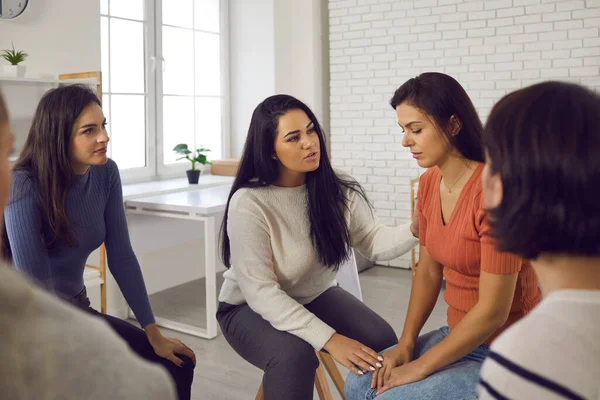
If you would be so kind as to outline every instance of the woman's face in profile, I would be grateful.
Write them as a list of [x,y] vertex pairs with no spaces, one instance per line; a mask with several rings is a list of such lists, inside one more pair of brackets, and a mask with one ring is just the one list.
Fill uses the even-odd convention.
[[317,169],[320,164],[320,143],[319,136],[313,122],[304,111],[298,109],[294,109],[287,112],[280,117],[278,122],[277,135],[275,139],[275,155],[281,164],[281,168],[285,168],[292,172],[301,173],[311,172]]

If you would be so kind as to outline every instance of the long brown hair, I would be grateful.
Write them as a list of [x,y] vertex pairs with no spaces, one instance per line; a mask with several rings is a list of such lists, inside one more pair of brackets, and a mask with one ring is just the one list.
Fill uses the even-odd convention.
[[[52,89],[45,93],[37,107],[27,139],[18,159],[13,167],[14,171],[25,171],[38,192],[39,200],[42,210],[42,222],[44,232],[50,232],[50,236],[46,239],[45,244],[48,249],[61,244],[65,244],[72,247],[76,246],[76,241],[72,235],[70,222],[66,210],[66,203],[68,191],[76,179],[69,156],[70,140],[74,124],[83,110],[92,103],[101,104],[95,93],[88,87],[84,85],[70,85]],[[10,256],[10,247],[6,230],[4,223],[2,238],[2,249],[5,257]],[[15,188],[12,192],[18,194],[19,188]]]
[[[456,148],[464,158],[479,162],[485,161],[481,136],[482,136],[483,127],[473,103],[460,83],[450,76],[442,73],[428,72],[411,79],[406,82],[396,90],[390,102],[391,106],[395,109],[400,103],[406,102],[432,117],[438,126],[442,127],[442,132],[452,147]],[[447,128],[450,118],[454,115],[462,124],[458,135],[451,135]]]

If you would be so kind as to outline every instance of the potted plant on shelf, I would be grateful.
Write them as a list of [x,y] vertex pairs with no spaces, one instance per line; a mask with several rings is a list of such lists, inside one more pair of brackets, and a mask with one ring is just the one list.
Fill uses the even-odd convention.
[[176,160],[186,159],[192,163],[192,169],[186,171],[189,184],[197,184],[198,182],[201,171],[196,169],[196,163],[199,163],[203,165],[212,164],[207,160],[207,156],[202,153],[210,152],[210,149],[204,148],[199,148],[195,150],[195,155],[193,155],[193,152],[189,149],[187,144],[179,144],[174,147],[173,151],[177,154],[183,156]]
[[25,66],[18,65],[22,62],[28,57],[28,53],[24,51],[16,51],[12,43],[12,49],[6,49],[1,52],[0,56],[10,63],[11,65],[7,66],[5,65],[3,69],[4,73],[4,76],[13,77],[17,77],[21,78],[25,76],[25,72],[26,70]]

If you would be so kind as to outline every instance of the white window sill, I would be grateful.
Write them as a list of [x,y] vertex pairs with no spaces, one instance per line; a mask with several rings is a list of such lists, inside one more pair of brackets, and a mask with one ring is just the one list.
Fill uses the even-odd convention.
[[126,200],[149,196],[169,193],[191,191],[203,188],[227,185],[231,185],[235,178],[231,176],[222,176],[207,174],[201,174],[198,184],[189,184],[187,178],[178,178],[165,180],[144,182],[140,183],[122,184],[123,192],[123,199]]

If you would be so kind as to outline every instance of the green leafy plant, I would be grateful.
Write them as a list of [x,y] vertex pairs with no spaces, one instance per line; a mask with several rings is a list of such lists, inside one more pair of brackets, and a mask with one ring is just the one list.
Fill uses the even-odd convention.
[[11,65],[15,66],[24,61],[29,55],[29,54],[24,51],[16,51],[14,47],[14,44],[12,44],[12,51],[11,49],[7,49],[3,50],[0,54],[1,57],[8,61]]
[[212,164],[207,160],[207,156],[202,153],[210,152],[211,150],[207,148],[199,148],[195,150],[195,154],[189,149],[187,144],[178,144],[172,149],[175,153],[183,156],[176,160],[187,159],[192,163],[192,170],[196,170],[195,163],[199,163],[203,165]]

